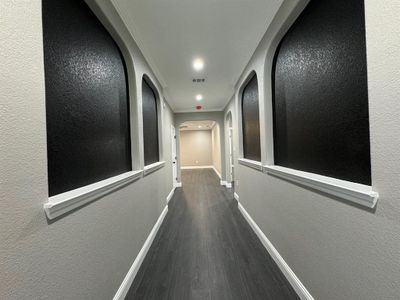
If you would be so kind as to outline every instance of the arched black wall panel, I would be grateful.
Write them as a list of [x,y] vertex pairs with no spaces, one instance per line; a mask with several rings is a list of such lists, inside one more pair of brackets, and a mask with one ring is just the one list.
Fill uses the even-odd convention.
[[259,113],[259,105],[258,86],[257,77],[258,76],[254,75],[244,88],[242,95],[242,118],[243,140],[243,154],[244,158],[257,161],[261,161],[260,138]]
[[83,0],[42,0],[43,22],[47,126],[49,194],[54,195],[99,181],[131,170],[130,132],[127,81],[124,61],[115,42]]
[[144,158],[145,166],[159,161],[159,152],[158,129],[157,102],[157,98],[155,93],[153,89],[148,82],[143,78],[142,85],[143,116],[144,152]]
[[364,4],[362,0],[312,0],[293,25],[281,42],[276,54],[273,72],[274,102],[274,154],[275,164],[359,183],[371,185],[368,101],[364,12]]

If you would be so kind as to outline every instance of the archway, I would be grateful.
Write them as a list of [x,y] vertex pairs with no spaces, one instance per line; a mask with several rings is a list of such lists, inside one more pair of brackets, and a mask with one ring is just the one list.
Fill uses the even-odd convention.
[[212,169],[218,177],[219,183],[221,180],[221,149],[220,128],[217,122],[210,120],[197,120],[193,121],[184,121],[179,127],[179,151],[180,169]]
[[177,181],[179,186],[181,179],[181,174],[180,170],[181,166],[180,147],[180,134],[179,129],[181,125],[186,122],[203,121],[213,121],[219,130],[218,129],[219,135],[215,138],[219,140],[220,149],[218,150],[220,157],[220,164],[221,166],[219,171],[221,180],[220,183],[222,185],[226,185],[226,167],[225,158],[226,160],[225,151],[225,133],[224,114],[221,110],[216,112],[207,112],[185,113],[175,113],[174,117],[175,117],[176,138],[178,159],[177,160]]

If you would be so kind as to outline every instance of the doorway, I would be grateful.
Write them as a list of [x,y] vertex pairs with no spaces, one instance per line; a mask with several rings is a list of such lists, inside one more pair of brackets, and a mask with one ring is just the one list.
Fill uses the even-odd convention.
[[220,184],[222,183],[221,174],[221,152],[220,129],[218,123],[210,120],[197,121],[187,121],[181,124],[179,128],[179,153],[181,170],[190,169],[212,169],[217,176]]

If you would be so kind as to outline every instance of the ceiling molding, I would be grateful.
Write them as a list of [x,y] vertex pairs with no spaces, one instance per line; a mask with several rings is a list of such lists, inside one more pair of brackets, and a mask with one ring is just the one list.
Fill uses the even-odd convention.
[[176,107],[175,103],[174,103],[171,101],[172,97],[170,95],[167,89],[165,88],[163,88],[161,92],[165,100],[168,104],[172,111],[175,112]]

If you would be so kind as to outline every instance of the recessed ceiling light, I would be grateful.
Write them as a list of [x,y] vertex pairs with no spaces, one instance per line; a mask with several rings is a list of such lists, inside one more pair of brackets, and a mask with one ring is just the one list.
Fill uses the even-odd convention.
[[203,97],[201,94],[197,94],[196,96],[196,100],[199,101],[200,101],[204,98]]
[[200,58],[196,58],[193,62],[193,68],[197,71],[199,71],[203,69],[204,65],[204,61]]
[[198,126],[199,129],[203,127],[202,126]]

